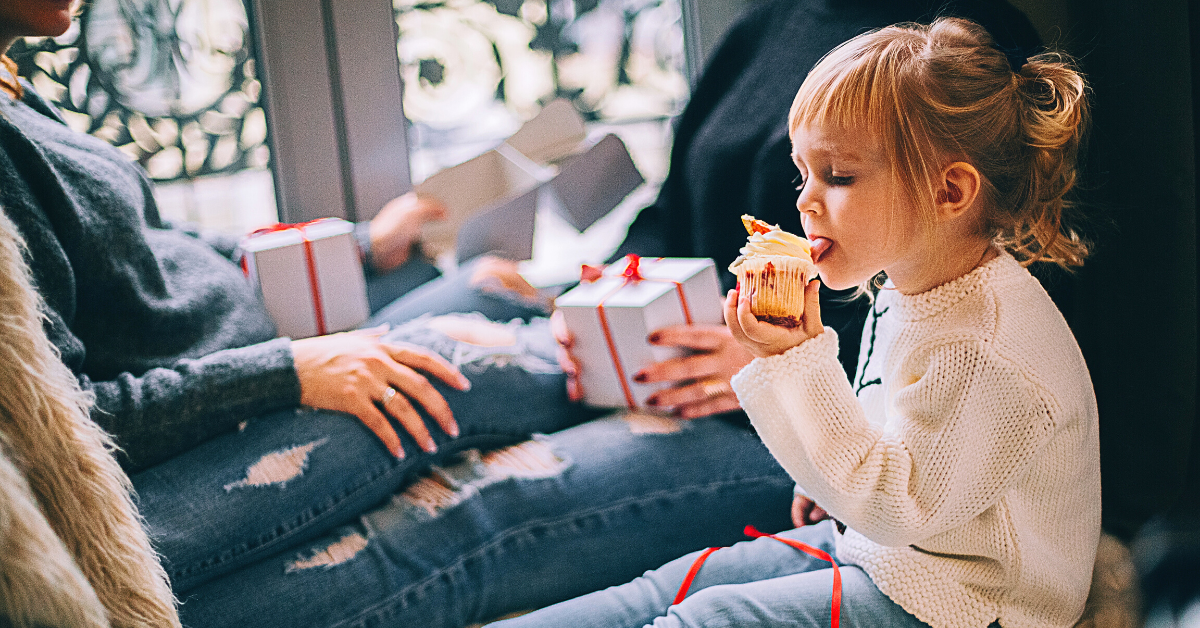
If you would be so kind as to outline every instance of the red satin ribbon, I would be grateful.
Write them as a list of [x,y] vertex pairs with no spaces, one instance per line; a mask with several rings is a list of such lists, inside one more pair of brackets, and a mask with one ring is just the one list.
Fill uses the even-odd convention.
[[[770,538],[786,544],[800,551],[831,564],[833,571],[833,584],[831,606],[831,628],[838,628],[840,621],[840,608],[842,593],[842,585],[839,567],[835,560],[828,553],[799,541],[761,532],[749,524],[744,530],[745,534],[753,538]],[[720,548],[707,548],[692,564],[672,604],[676,605],[684,601],[696,575],[709,556]]]
[[[597,311],[603,334],[628,407],[633,410],[637,408],[625,371],[618,354],[604,307],[604,302],[629,284],[644,281],[674,283],[687,326],[693,324],[689,306],[681,282],[668,280],[647,279],[641,274],[640,267],[641,257],[635,254],[627,254],[627,264],[620,276],[624,278],[624,282],[601,299],[597,305]],[[593,282],[603,277],[603,269],[583,264],[581,271],[581,281]]]
[[[325,317],[323,309],[323,298],[320,290],[316,266],[316,262],[311,241],[306,232],[307,227],[336,219],[330,218],[320,218],[305,222],[289,224],[281,223],[257,229],[248,235],[252,237],[285,230],[294,229],[298,231],[302,238],[305,252],[307,273],[309,278],[310,290],[313,297],[313,308],[316,321],[316,327],[317,335],[325,335],[327,331]],[[245,258],[243,256],[242,264],[243,272],[248,275],[249,271]]]

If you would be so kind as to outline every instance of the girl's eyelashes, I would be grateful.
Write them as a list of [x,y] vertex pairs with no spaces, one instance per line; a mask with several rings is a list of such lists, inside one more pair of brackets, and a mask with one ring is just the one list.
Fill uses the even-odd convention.
[[795,187],[796,191],[798,192],[802,191],[804,187],[805,181],[803,174],[799,174],[793,179],[792,183]]
[[843,186],[850,185],[853,181],[853,176],[847,175],[834,175],[830,174],[827,179],[828,183],[832,186]]

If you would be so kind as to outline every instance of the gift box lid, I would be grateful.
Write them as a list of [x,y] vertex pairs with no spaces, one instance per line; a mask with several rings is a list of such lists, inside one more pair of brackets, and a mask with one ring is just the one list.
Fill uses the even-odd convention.
[[284,225],[276,225],[268,230],[249,234],[240,242],[239,246],[245,253],[252,253],[292,245],[303,242],[306,238],[311,241],[342,235],[351,234],[354,228],[353,223],[337,218],[325,218],[319,220],[292,226]]
[[629,260],[624,260],[606,267],[601,278],[595,281],[582,283],[556,299],[557,307],[595,307],[602,299],[604,307],[643,307],[666,293],[677,289],[677,283],[684,283],[703,272],[707,268],[713,268],[714,264],[710,258],[642,258],[639,264],[640,281],[628,281],[624,276]]

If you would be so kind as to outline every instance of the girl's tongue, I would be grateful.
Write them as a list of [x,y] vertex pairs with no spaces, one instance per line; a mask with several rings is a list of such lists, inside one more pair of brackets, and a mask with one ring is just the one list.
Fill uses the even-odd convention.
[[811,240],[811,256],[814,263],[820,262],[819,261],[833,244],[831,240],[822,237],[818,237]]

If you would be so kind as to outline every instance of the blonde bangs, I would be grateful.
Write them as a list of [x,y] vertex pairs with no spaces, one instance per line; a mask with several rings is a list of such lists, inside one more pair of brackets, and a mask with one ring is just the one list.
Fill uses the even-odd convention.
[[892,136],[900,120],[900,100],[897,90],[897,80],[906,59],[912,56],[911,49],[904,55],[905,42],[888,35],[897,28],[890,27],[863,35],[842,44],[823,57],[809,74],[795,97],[789,115],[789,132],[794,133],[798,127],[811,125],[845,129],[860,129],[884,137]]
[[913,110],[921,108],[921,100],[911,93],[914,80],[920,74],[919,61],[925,46],[924,26],[901,24],[863,34],[840,45],[825,56],[811,71],[795,97],[789,116],[789,135],[804,125],[866,132],[878,138],[893,172],[899,174],[903,193],[915,204],[926,220],[932,220],[933,184],[931,167],[938,151],[930,144],[928,131],[921,123],[921,116],[912,116]]

